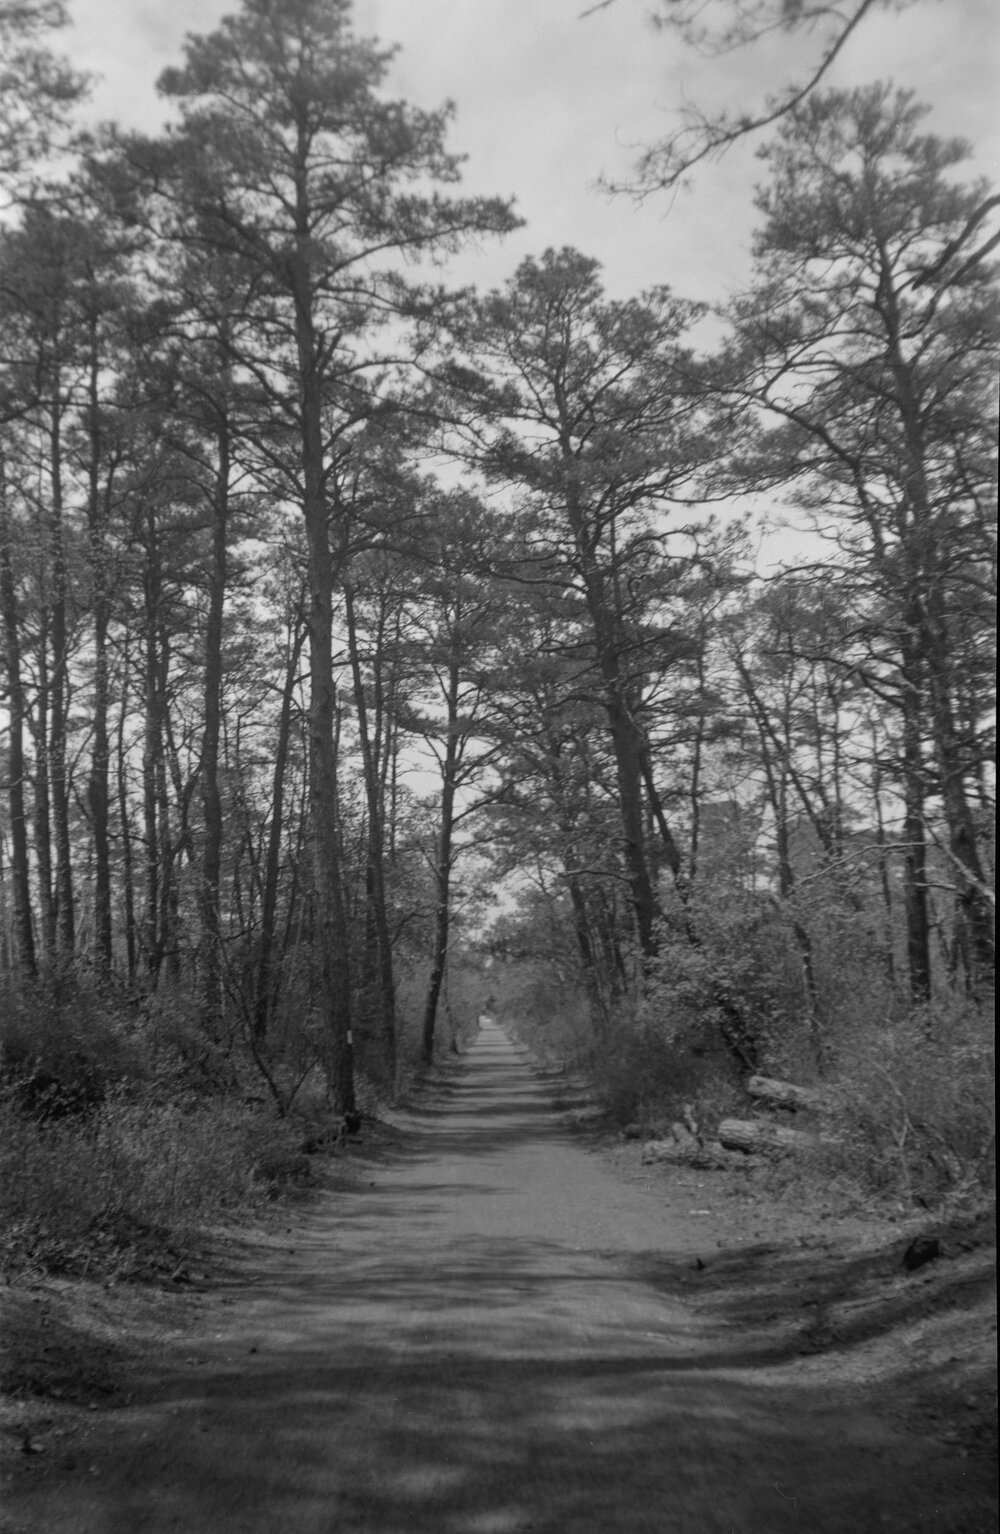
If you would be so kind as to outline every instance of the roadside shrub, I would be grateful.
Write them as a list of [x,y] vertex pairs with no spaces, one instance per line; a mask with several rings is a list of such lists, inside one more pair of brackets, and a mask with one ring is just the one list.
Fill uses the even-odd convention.
[[233,1039],[212,1037],[200,1019],[200,1001],[189,984],[174,982],[143,998],[139,1025],[148,1062],[148,1073],[160,1092],[172,1096],[188,1093],[211,1097],[238,1090]]
[[683,1104],[691,1100],[697,1078],[695,1057],[679,1049],[673,1041],[660,1037],[651,1029],[633,1027],[618,1034],[612,1047],[597,1065],[595,1083],[610,1118],[619,1124],[635,1121],[647,1129],[661,1118],[681,1113]]
[[682,1116],[684,1109],[690,1107],[699,1123],[712,1124],[732,1111],[739,1099],[738,1074],[722,1047],[709,1019],[696,1022],[690,1015],[675,1013],[667,1024],[647,999],[634,1020],[620,1017],[612,1040],[595,1063],[595,1083],[610,1117],[618,1124],[634,1122],[645,1132],[655,1132]]
[[60,977],[23,993],[8,994],[0,1027],[0,1083],[23,1113],[41,1123],[91,1116],[121,1083],[147,1074],[144,1053],[126,1008],[95,992],[72,977]]
[[120,1094],[109,1099],[84,1125],[68,1119],[41,1123],[19,1111],[9,1095],[0,1107],[0,1265],[7,1270],[28,1267],[79,1272],[94,1268],[133,1269],[154,1247],[187,1242],[199,1227],[251,1207],[264,1195],[268,1166],[280,1165],[292,1148],[293,1131],[260,1114],[219,1102],[157,1103],[130,1101]]
[[994,1054],[992,1018],[962,996],[935,1002],[897,1021],[888,1021],[842,1052],[832,1087],[836,1126],[843,1148],[830,1156],[833,1164],[871,1192],[929,1204],[955,1193],[970,1192],[987,1184],[992,1174],[994,1134]]
[[[644,1007],[675,1038],[687,1037],[693,1049],[713,1048],[718,1040],[761,1064],[774,1052],[778,1041],[790,1039],[799,1029],[804,1007],[801,967],[792,960],[786,927],[772,902],[748,891],[723,884],[693,896],[685,912],[675,894],[667,899],[658,958],[645,986]],[[737,1027],[726,1005],[739,1012]],[[691,942],[690,927],[697,933],[698,942]]]

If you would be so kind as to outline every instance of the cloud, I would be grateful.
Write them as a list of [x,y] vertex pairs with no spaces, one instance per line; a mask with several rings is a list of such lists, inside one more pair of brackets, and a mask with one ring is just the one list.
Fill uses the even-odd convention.
[[[387,82],[392,92],[429,109],[452,97],[458,106],[449,146],[468,157],[463,176],[468,191],[516,196],[529,228],[462,260],[461,280],[500,283],[524,254],[568,243],[603,261],[608,289],[618,297],[664,281],[686,296],[719,299],[745,276],[753,221],[752,188],[762,170],[751,145],[735,149],[718,164],[700,167],[688,192],[642,204],[610,200],[596,189],[597,177],[627,175],[638,147],[667,132],[685,98],[703,102],[756,103],[786,80],[806,75],[809,39],[776,39],[770,47],[710,61],[684,51],[674,37],[650,31],[647,0],[625,0],[582,21],[579,0],[355,0],[355,32],[403,45]],[[995,106],[1000,38],[994,0],[925,0],[898,13],[890,9],[863,25],[838,66],[838,84],[891,77],[933,104],[928,131],[966,136],[978,145],[978,170],[991,172],[1000,160],[1000,126]],[[153,88],[163,67],[180,59],[184,33],[211,31],[239,0],[71,0],[78,25],[71,36],[77,63],[106,76],[96,104],[99,115],[155,131],[165,114]]]

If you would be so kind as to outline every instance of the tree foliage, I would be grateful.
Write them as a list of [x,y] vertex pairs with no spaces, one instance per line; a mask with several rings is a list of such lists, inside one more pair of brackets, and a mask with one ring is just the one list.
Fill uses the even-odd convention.
[[[347,0],[248,0],[161,81],[180,117],[161,137],[96,134],[0,230],[0,625],[3,634],[0,967],[19,1014],[60,1019],[50,1070],[89,1080],[86,1047],[63,1048],[66,1019],[84,991],[169,1058],[187,1090],[265,1095],[282,1117],[319,1096],[328,1123],[348,1121],[504,996],[604,1076],[634,1109],[643,1060],[659,1093],[715,1072],[729,1094],[750,1065],[838,1077],[885,1027],[925,1028],[926,1058],[939,1058],[938,1018],[971,1017],[993,988],[991,864],[997,284],[985,247],[989,187],[961,181],[966,146],[926,133],[917,103],[886,85],[786,102],[766,151],[751,277],[725,310],[726,341],[710,354],[692,340],[703,307],[664,288],[612,300],[595,261],[577,250],[544,251],[487,294],[424,285],[418,265],[515,226],[507,201],[461,197],[448,117],[387,99],[388,48],[353,36]],[[756,571],[750,501],[810,534],[802,560],[765,578]],[[3,7],[5,35],[33,48],[59,7]],[[743,22],[798,26],[807,12],[759,6]],[[32,1079],[21,1028],[4,1070]]]

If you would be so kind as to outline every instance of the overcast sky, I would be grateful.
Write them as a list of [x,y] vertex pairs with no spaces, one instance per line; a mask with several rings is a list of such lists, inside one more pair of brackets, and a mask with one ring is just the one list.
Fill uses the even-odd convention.
[[[627,176],[635,147],[665,133],[682,99],[751,104],[790,76],[800,77],[809,46],[780,39],[768,51],[709,61],[684,51],[674,38],[650,30],[648,0],[624,0],[583,19],[589,0],[355,0],[355,31],[401,45],[390,82],[394,93],[428,108],[452,99],[458,108],[449,146],[467,155],[466,190],[514,196],[527,227],[462,264],[461,279],[491,286],[507,277],[523,255],[570,244],[603,262],[608,291],[622,297],[664,281],[683,296],[718,302],[747,276],[752,188],[762,169],[750,148],[731,152],[720,165],[699,168],[690,189],[671,198],[651,198],[641,206],[597,190],[598,176]],[[930,131],[964,136],[976,146],[975,170],[1000,182],[1000,6],[996,0],[924,0],[906,12],[866,20],[838,67],[836,84],[859,84],[889,77],[931,105]],[[230,0],[67,0],[75,24],[59,41],[76,65],[103,76],[94,98],[95,115],[133,127],[158,128],[165,114],[154,85],[162,68],[180,60],[184,34],[210,32],[220,16],[239,8]]]

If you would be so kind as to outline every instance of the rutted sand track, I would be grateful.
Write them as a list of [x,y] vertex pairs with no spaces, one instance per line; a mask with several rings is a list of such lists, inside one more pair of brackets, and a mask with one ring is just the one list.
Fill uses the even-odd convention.
[[275,1257],[231,1288],[210,1336],[164,1348],[140,1404],[103,1413],[76,1462],[31,1464],[17,1478],[3,1530],[92,1534],[529,1534],[841,1534],[845,1531],[985,1531],[991,1519],[963,1461],[932,1455],[881,1417],[861,1414],[812,1372],[748,1343],[737,1325],[711,1325],[655,1279],[658,1265],[693,1253],[690,1234],[653,1194],[616,1176],[568,1134],[534,1076],[499,1030],[487,1024],[454,1080],[422,1104],[406,1150],[353,1191],[332,1196],[295,1236],[295,1252]]

